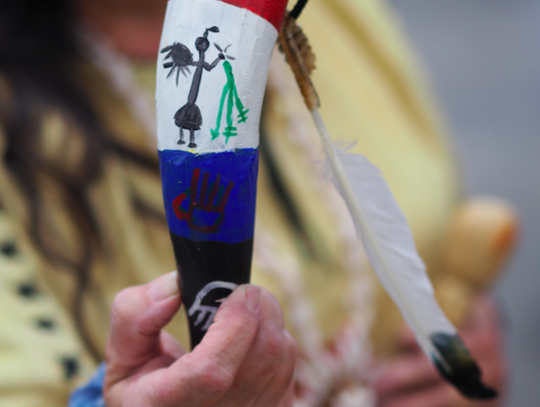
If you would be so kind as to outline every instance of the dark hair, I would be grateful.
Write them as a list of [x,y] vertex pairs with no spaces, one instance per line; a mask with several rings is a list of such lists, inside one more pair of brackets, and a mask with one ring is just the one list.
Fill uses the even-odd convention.
[[[84,59],[77,37],[77,12],[74,0],[0,0],[0,77],[7,85],[9,97],[7,101],[0,99],[0,125],[4,128],[6,145],[4,163],[16,179],[26,199],[30,213],[29,233],[35,244],[48,261],[62,265],[74,273],[78,286],[73,294],[73,308],[75,323],[88,348],[96,358],[101,357],[87,335],[82,316],[82,294],[89,288],[91,263],[101,244],[100,231],[87,197],[88,188],[100,175],[105,157],[112,153],[119,154],[136,163],[158,173],[157,157],[146,157],[118,143],[100,121],[97,112],[81,84],[80,74]],[[51,106],[58,110],[79,129],[85,146],[82,160],[77,171],[67,171],[53,162],[45,160],[38,149],[39,124],[45,105],[49,111]],[[74,261],[48,244],[45,234],[38,177],[44,175],[51,177],[60,188],[71,218],[76,226],[84,249],[80,259]],[[137,205],[140,210],[145,205]]]

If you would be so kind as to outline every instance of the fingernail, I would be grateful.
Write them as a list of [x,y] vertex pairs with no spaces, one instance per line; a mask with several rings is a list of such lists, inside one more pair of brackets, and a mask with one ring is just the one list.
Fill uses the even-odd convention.
[[150,299],[154,302],[159,302],[179,295],[179,289],[177,276],[177,272],[175,271],[160,278],[152,283],[149,290],[149,294]]
[[259,308],[260,298],[260,288],[255,286],[249,285],[248,284],[246,291],[245,296],[246,294],[246,305],[248,309],[255,313],[258,312]]

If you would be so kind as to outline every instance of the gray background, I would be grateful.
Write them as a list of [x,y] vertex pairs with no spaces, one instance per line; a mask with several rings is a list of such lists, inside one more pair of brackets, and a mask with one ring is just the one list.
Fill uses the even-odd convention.
[[396,0],[391,1],[402,18],[406,30],[431,77],[435,89],[455,136],[469,193],[498,195],[513,203],[520,213],[522,232],[520,245],[506,275],[495,290],[501,300],[508,320],[507,343],[512,365],[511,389],[505,407],[535,407],[540,405],[540,274],[538,270],[540,260],[540,0]]

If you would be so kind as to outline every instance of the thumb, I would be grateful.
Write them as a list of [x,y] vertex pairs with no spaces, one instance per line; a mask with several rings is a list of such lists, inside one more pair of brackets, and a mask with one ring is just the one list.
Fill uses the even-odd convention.
[[128,288],[120,292],[116,297],[113,303],[111,317],[111,322],[106,355],[108,374],[114,372],[116,376],[125,377],[132,370],[146,363],[161,353],[160,337],[161,329],[168,324],[180,307],[181,301],[176,271],[172,272],[157,279],[146,285]]

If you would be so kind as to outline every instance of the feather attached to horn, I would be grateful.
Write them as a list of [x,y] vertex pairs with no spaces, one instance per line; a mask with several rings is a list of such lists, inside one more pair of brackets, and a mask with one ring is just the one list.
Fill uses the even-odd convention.
[[411,231],[404,215],[395,200],[380,171],[363,156],[338,152],[330,137],[319,112],[319,99],[309,76],[314,66],[314,57],[306,37],[296,23],[295,19],[289,15],[284,20],[279,36],[280,47],[292,69],[321,138],[338,189],[341,193],[350,212],[358,234],[363,244],[372,267],[386,290],[400,309],[405,319],[413,331],[422,350],[434,364],[443,377],[451,383],[463,394],[472,399],[490,399],[497,396],[495,391],[485,386],[481,381],[481,372],[458,335],[456,329],[447,318],[436,301],[431,283],[427,275],[425,266],[417,252]]

